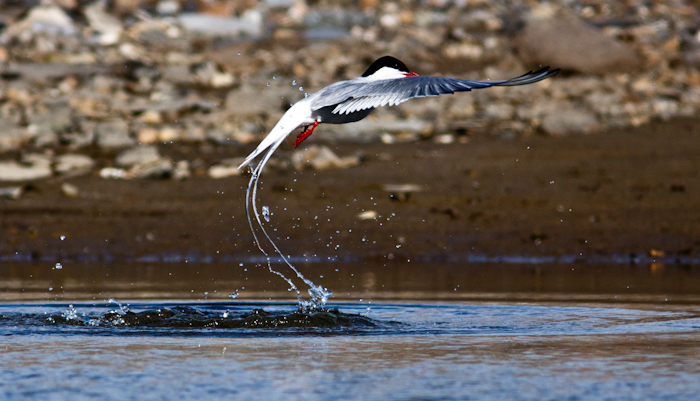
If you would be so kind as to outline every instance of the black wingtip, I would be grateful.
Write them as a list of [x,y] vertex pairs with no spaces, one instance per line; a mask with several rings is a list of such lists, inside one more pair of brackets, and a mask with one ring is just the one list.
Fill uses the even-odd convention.
[[524,85],[538,82],[551,77],[557,74],[561,70],[559,69],[550,70],[550,66],[546,66],[539,69],[533,72],[532,70],[520,76],[511,79],[499,85],[500,86],[511,86]]

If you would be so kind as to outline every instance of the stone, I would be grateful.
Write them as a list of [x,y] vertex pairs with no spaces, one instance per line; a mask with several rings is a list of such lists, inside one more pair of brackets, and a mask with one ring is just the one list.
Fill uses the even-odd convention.
[[440,144],[449,144],[454,143],[455,139],[454,135],[450,134],[440,134],[442,135],[437,135],[433,140],[435,143]]
[[6,65],[0,65],[0,73],[7,75],[17,75],[29,81],[44,82],[64,78],[67,76],[89,76],[93,74],[102,74],[109,71],[109,67],[102,65],[55,63],[50,62],[46,63],[10,63]]
[[28,153],[22,156],[21,160],[22,164],[26,165],[30,165],[33,167],[38,167],[47,168],[51,166],[52,160],[52,151],[48,151],[45,153]]
[[13,161],[7,161],[3,162],[0,162],[0,182],[12,182],[31,181],[46,178],[52,176],[53,173],[50,166],[40,165],[25,166]]
[[76,186],[69,183],[63,183],[61,186],[61,192],[65,197],[72,198],[79,198],[80,196],[80,190]]
[[157,3],[156,8],[156,12],[161,15],[168,16],[177,14],[180,10],[180,6],[179,2],[171,0],[162,0]]
[[118,168],[107,167],[100,170],[100,174],[99,174],[101,178],[112,179],[125,179],[129,178],[126,170]]
[[6,187],[0,188],[0,197],[15,200],[19,199],[23,192],[23,187],[21,186],[14,186],[12,187]]
[[194,68],[193,75],[194,80],[198,83],[216,88],[228,87],[234,83],[235,79],[233,75],[227,72],[223,72],[219,70],[215,63],[209,61],[198,65]]
[[176,85],[187,85],[192,83],[192,77],[191,72],[189,66],[183,65],[169,65],[164,68],[163,74],[163,79]]
[[153,110],[148,110],[141,114],[138,118],[138,120],[146,124],[152,124],[150,125],[158,124],[162,123],[163,120],[160,112]]
[[[427,121],[419,119],[397,120],[382,120],[368,118],[351,124],[335,125],[323,128],[327,130],[332,130],[333,134],[324,137],[340,141],[366,142],[375,141],[380,139],[388,134],[395,135],[405,133],[411,133],[423,135],[427,134],[433,130],[433,126]],[[391,142],[397,142],[395,137]]]
[[369,210],[368,211],[364,211],[358,214],[357,218],[361,220],[372,220],[377,218],[379,214],[375,211]]
[[154,128],[148,127],[142,127],[137,133],[137,139],[139,144],[150,144],[155,143],[158,139],[159,130]]
[[503,28],[503,24],[500,18],[485,10],[476,10],[462,15],[461,17],[459,27],[465,31],[474,32],[497,31]]
[[244,87],[244,88],[232,90],[227,95],[225,102],[226,111],[235,116],[248,116],[264,114],[277,114],[285,112],[291,102],[296,101],[304,95],[299,92],[289,88],[262,88]]
[[113,10],[118,14],[122,15],[131,14],[138,10],[141,6],[142,0],[113,0],[111,3]]
[[312,167],[315,170],[322,170],[334,168],[346,168],[359,165],[359,157],[355,156],[342,157],[338,157],[331,149],[326,146],[321,146],[313,145],[303,150],[298,150],[293,153],[290,159],[293,166],[296,170],[301,170],[308,166]]
[[156,160],[147,163],[139,164],[135,165],[129,170],[128,175],[131,178],[144,179],[142,178],[161,179],[167,179],[172,176],[173,166],[173,162],[168,158],[164,158]]
[[579,109],[570,108],[554,110],[545,115],[542,121],[541,127],[547,134],[555,136],[571,133],[586,134],[594,132],[600,129],[600,123],[597,118],[593,113]]
[[86,147],[92,145],[94,141],[95,137],[95,130],[96,124],[91,121],[82,120],[80,124],[81,132],[70,132],[62,133],[60,137],[61,141],[70,145],[73,149]]
[[263,23],[262,14],[257,10],[252,9],[245,12],[240,18],[199,13],[183,13],[176,18],[181,25],[188,33],[211,37],[224,36],[245,36],[253,38],[261,37],[263,30]]
[[55,35],[73,35],[77,33],[76,29],[71,18],[57,5],[48,2],[47,4],[41,4],[32,8],[23,19],[12,24],[6,28],[0,38],[0,42],[4,42],[15,38],[21,36],[27,32],[31,34],[44,33]]
[[34,137],[34,133],[24,128],[19,127],[4,119],[0,118],[0,152],[19,149],[24,144]]
[[127,123],[123,120],[114,120],[100,123],[96,127],[96,139],[99,147],[107,150],[121,148],[131,146],[135,144],[134,139],[130,137]]
[[675,100],[658,97],[654,97],[652,100],[652,109],[655,115],[660,117],[665,120],[669,119],[672,116],[678,114],[679,110],[679,102]]
[[28,119],[29,125],[36,125],[41,130],[57,132],[64,131],[72,126],[72,110],[67,104],[56,107],[50,107],[47,111],[30,116]]
[[388,184],[383,186],[383,190],[389,193],[391,199],[396,201],[403,202],[408,201],[412,193],[423,191],[424,187],[414,184]]
[[72,127],[72,109],[67,105],[63,105],[56,107],[50,107],[47,111],[33,115],[28,118],[29,125],[27,129],[34,135],[34,144],[38,147],[52,146],[58,143],[58,134],[66,131]]
[[125,167],[131,167],[137,165],[141,165],[155,162],[161,159],[157,147],[150,145],[133,147],[122,152],[118,155],[115,161],[118,166]]
[[173,179],[181,181],[190,178],[191,174],[189,166],[189,162],[186,160],[181,160],[176,163],[175,168],[173,172]]
[[238,169],[237,165],[227,164],[216,164],[208,169],[207,173],[210,178],[217,179],[225,178],[239,175],[243,172]]
[[105,7],[107,2],[100,0],[83,8],[83,12],[87,19],[90,26],[97,35],[97,42],[103,46],[110,46],[118,43],[123,30],[121,22],[116,18],[106,12]]
[[74,173],[86,173],[92,170],[95,165],[95,161],[89,156],[78,154],[63,154],[55,158],[54,171],[59,174]]
[[633,72],[641,70],[644,66],[644,60],[633,48],[613,38],[606,35],[600,30],[586,24],[576,17],[564,17],[532,21],[517,35],[516,42],[520,58],[528,65],[547,65],[557,68],[591,74],[607,74],[613,72]]

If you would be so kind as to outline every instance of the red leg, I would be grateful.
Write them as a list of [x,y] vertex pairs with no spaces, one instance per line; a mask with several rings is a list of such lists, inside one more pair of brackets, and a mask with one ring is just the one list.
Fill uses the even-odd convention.
[[319,125],[319,121],[317,120],[316,120],[311,128],[304,131],[298,135],[294,145],[296,147],[300,144],[312,134],[315,128]]

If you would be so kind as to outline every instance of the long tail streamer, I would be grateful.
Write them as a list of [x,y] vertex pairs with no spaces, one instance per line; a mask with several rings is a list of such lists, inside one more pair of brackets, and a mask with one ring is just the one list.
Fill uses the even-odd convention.
[[[257,190],[261,174],[265,166],[274,152],[280,145],[285,137],[279,138],[279,140],[272,144],[256,167],[251,169],[252,175],[249,182],[246,193],[246,211],[248,220],[256,245],[267,258],[267,264],[269,271],[281,277],[289,284],[290,288],[296,292],[300,310],[312,310],[323,309],[328,298],[332,293],[322,286],[316,285],[310,280],[304,277],[299,271],[281,251],[275,243],[265,228],[257,208]],[[270,256],[264,249],[257,233],[258,229],[272,246],[276,252],[286,264],[302,281],[309,286],[308,293],[311,297],[310,301],[304,300],[300,291],[293,281],[280,272],[272,268],[272,264]],[[257,224],[257,228],[253,223],[253,219]]]

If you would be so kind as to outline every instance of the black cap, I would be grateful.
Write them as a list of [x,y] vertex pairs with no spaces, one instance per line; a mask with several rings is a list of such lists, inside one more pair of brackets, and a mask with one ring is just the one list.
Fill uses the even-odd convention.
[[372,63],[362,76],[363,77],[367,77],[373,74],[377,71],[384,67],[388,67],[393,68],[406,73],[409,73],[410,71],[404,63],[397,59],[393,57],[389,56],[383,56]]

